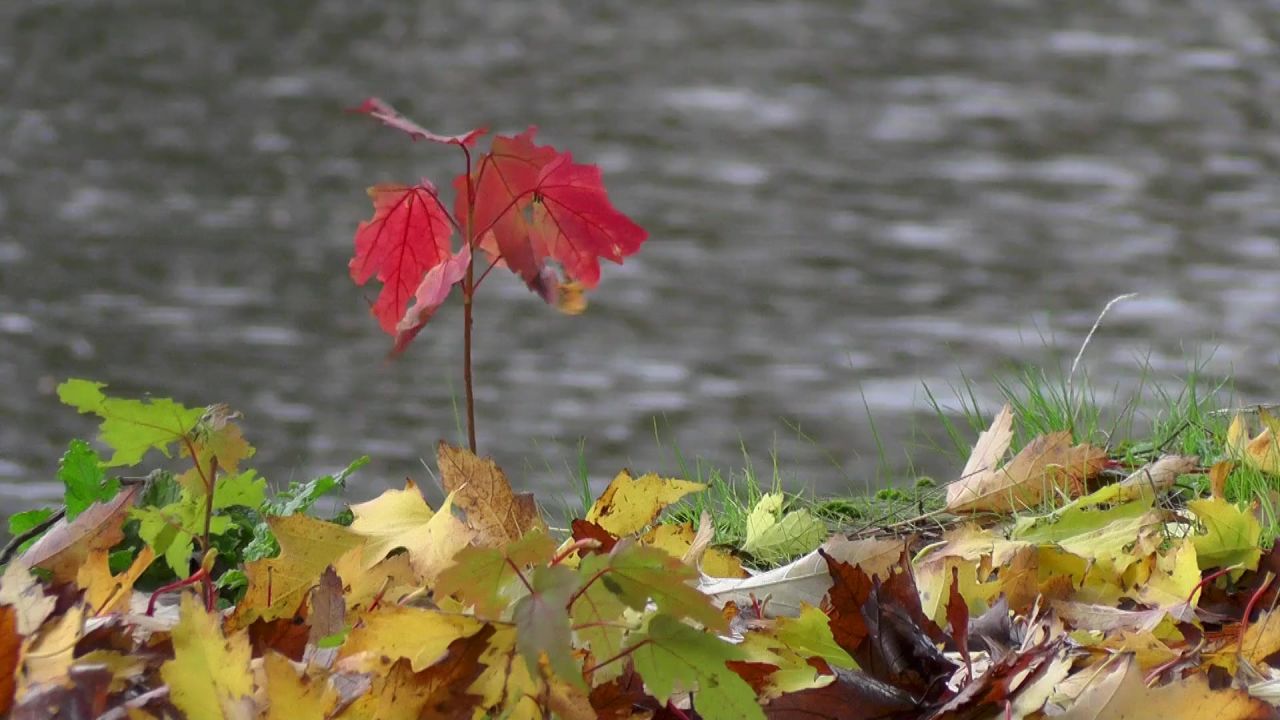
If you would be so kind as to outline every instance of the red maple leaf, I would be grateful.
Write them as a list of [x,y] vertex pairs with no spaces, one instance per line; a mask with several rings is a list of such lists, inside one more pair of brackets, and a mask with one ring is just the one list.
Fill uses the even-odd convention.
[[488,132],[487,128],[478,128],[461,135],[446,136],[437,134],[427,130],[401,114],[388,104],[375,97],[366,99],[360,106],[350,109],[350,112],[360,113],[369,115],[390,127],[408,133],[413,140],[423,139],[444,144],[452,144],[468,147],[474,145],[477,139]]
[[369,189],[375,210],[373,218],[360,224],[355,235],[355,254],[349,264],[352,279],[361,286],[375,275],[384,285],[372,309],[383,330],[393,336],[398,334],[397,325],[404,313],[409,299],[423,280],[426,273],[451,257],[452,222],[437,198],[435,188],[426,183],[410,187],[401,185],[379,185]]
[[[534,127],[515,137],[499,136],[494,139],[491,153],[481,160],[471,179],[474,196],[473,234],[481,239],[480,246],[523,278],[528,286],[547,298],[555,295],[546,291],[548,260],[558,262],[570,280],[577,280],[585,289],[597,286],[600,277],[599,258],[621,263],[623,258],[637,251],[647,237],[647,232],[610,204],[598,166],[574,163],[570,153],[558,153],[554,148],[533,144]],[[464,175],[456,179],[458,217],[465,217],[468,200],[468,178]]]
[[427,271],[414,296],[414,302],[396,326],[396,338],[391,355],[400,354],[423,328],[446,299],[453,286],[462,281],[471,262],[472,256],[470,246],[465,245],[458,253]]

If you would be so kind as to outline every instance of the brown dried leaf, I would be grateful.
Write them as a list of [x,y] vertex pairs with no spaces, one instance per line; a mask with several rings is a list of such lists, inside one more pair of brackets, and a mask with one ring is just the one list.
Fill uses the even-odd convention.
[[481,458],[467,450],[441,442],[438,446],[438,463],[445,492],[454,493],[454,503],[465,512],[467,525],[476,532],[476,544],[485,547],[500,547],[518,540],[533,529],[545,529],[545,523],[537,512],[531,496],[526,500],[516,495],[504,473],[491,458]]
[[122,527],[128,513],[141,491],[142,485],[125,486],[111,501],[95,503],[68,523],[64,517],[53,525],[51,529],[24,552],[18,561],[29,567],[39,567],[50,571],[55,583],[74,582],[79,571],[94,550],[108,550],[123,539]]
[[1062,431],[1040,436],[1031,442],[1003,467],[998,470],[982,472],[954,481],[948,486],[946,510],[955,513],[990,512],[1014,512],[1037,506],[1046,498],[1058,493],[1074,496],[1081,494],[1087,480],[1101,471],[1107,457],[1105,450],[1086,444],[1072,446],[1070,432]]

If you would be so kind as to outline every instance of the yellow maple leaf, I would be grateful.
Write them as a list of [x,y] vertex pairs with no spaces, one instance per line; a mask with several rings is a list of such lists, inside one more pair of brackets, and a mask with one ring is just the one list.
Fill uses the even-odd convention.
[[[692,546],[696,536],[692,523],[676,524],[663,523],[654,527],[639,540],[641,544],[649,545],[662,549],[675,558],[684,558]],[[709,547],[703,553],[698,564],[699,569],[708,576],[719,578],[746,578],[747,574],[738,558],[718,548]]]
[[528,663],[515,651],[516,627],[503,625],[497,627],[479,660],[486,668],[468,688],[466,692],[481,696],[483,707],[507,718],[543,718],[538,699],[546,688],[543,679],[530,674]]
[[11,562],[7,566],[0,580],[0,605],[11,605],[16,612],[15,619],[17,633],[26,636],[33,635],[54,610],[57,598],[44,596],[43,587],[25,565],[19,562]]
[[340,657],[347,658],[365,652],[409,660],[414,671],[419,671],[433,664],[444,656],[450,643],[457,639],[473,635],[482,629],[486,623],[471,616],[412,607],[390,606],[365,615],[360,625],[351,631],[341,648]]
[[155,558],[153,547],[145,546],[138,553],[130,567],[118,575],[112,575],[109,566],[109,552],[101,548],[91,551],[85,563],[79,569],[76,579],[77,586],[84,590],[84,599],[94,615],[99,616],[119,612],[126,612],[129,608],[134,584],[144,571],[151,565]]
[[257,618],[269,620],[292,615],[327,567],[344,553],[361,545],[363,538],[344,527],[299,514],[279,517],[269,517],[267,521],[281,549],[280,556],[250,562],[245,566],[249,582],[245,596],[234,613],[230,623],[232,627],[244,627]]
[[628,471],[623,470],[613,480],[589,510],[585,518],[617,536],[622,537],[638,533],[654,522],[663,509],[690,493],[702,491],[707,487],[703,484],[672,478],[662,478],[652,473],[634,479]]
[[371,604],[376,597],[386,604],[394,604],[419,588],[408,554],[400,554],[387,558],[367,570],[364,566],[364,547],[356,547],[343,554],[334,564],[334,569],[344,585],[344,598],[349,610],[353,611]]
[[250,650],[247,634],[234,632],[228,637],[223,637],[218,616],[208,613],[192,593],[182,595],[179,623],[172,630],[174,657],[160,667],[161,677],[169,687],[171,702],[191,720],[227,720],[253,717],[253,683],[250,667]]
[[466,514],[466,524],[475,531],[477,544],[483,547],[499,547],[516,541],[532,530],[546,528],[531,495],[516,495],[502,470],[489,458],[481,458],[468,450],[441,442],[438,446],[437,455],[442,484],[445,490],[453,495],[455,504]]
[[397,548],[404,548],[408,553],[411,564],[420,581],[428,584],[444,569],[450,565],[455,554],[470,543],[475,533],[452,514],[453,493],[448,496],[438,511],[432,511],[412,481],[407,481],[404,490],[389,490],[373,500],[351,506],[355,518],[351,526],[353,532],[366,538],[364,562],[366,568],[371,568]]
[[285,656],[271,650],[263,657],[263,670],[265,677],[265,691],[266,712],[262,716],[263,720],[291,720],[295,718],[323,718],[328,716],[338,699],[338,691],[322,678],[299,674],[290,660]]
[[1265,428],[1255,437],[1250,437],[1247,425],[1242,415],[1237,413],[1228,429],[1226,445],[1229,452],[1248,466],[1271,475],[1280,475],[1280,438],[1278,434],[1280,423],[1264,411],[1258,414]]

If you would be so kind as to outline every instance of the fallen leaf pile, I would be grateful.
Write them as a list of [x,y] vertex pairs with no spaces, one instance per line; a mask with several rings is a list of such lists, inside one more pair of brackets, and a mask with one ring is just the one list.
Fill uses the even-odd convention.
[[[267,519],[279,552],[244,564],[247,588],[238,606],[210,611],[198,583],[151,616],[135,583],[156,555],[148,549],[114,575],[107,561],[137,491],[128,487],[61,523],[7,566],[0,581],[0,714],[15,718],[684,718],[1253,718],[1279,717],[1280,553],[1260,548],[1261,526],[1253,511],[1215,495],[1178,505],[1163,500],[1177,476],[1201,471],[1195,458],[1167,456],[1113,484],[1098,486],[1107,453],[1054,434],[1037,439],[1009,458],[1011,412],[1006,408],[979,440],[967,467],[947,491],[948,512],[962,519],[938,538],[832,536],[809,512],[786,509],[783,495],[767,495],[750,511],[743,548],[714,547],[708,517],[699,525],[661,523],[664,508],[706,488],[685,480],[620,472],[567,535],[550,529],[530,496],[518,494],[493,462],[441,443],[437,461],[447,499],[433,509],[413,482],[354,507],[348,527],[293,513]],[[1236,445],[1244,462],[1271,463],[1269,449],[1238,431]],[[137,446],[162,446],[196,420],[182,417]],[[763,573],[744,569],[742,558],[773,563],[799,558]],[[127,437],[127,406],[106,409]],[[86,387],[85,407],[103,403]]]

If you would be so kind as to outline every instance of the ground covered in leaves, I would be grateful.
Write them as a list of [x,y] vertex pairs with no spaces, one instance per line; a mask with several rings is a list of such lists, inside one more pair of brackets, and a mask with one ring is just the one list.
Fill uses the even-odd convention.
[[[272,493],[244,463],[253,453],[226,407],[188,409],[171,401],[110,399],[95,382],[71,381],[58,388],[64,402],[102,419],[99,439],[111,456],[73,442],[60,474],[68,489],[65,508],[16,518],[19,537],[0,581],[0,713],[15,718],[708,718],[1266,718],[1280,716],[1279,553],[1263,546],[1262,507],[1229,502],[1222,488],[1236,463],[1270,475],[1280,471],[1277,424],[1265,415],[1260,436],[1237,417],[1221,459],[1169,455],[1121,472],[1106,448],[1074,443],[1068,433],[1047,433],[1011,453],[1013,411],[999,412],[946,492],[943,531],[922,533],[905,524],[848,537],[777,494],[766,494],[751,509],[739,547],[716,547],[709,515],[695,523],[664,522],[664,510],[706,490],[690,480],[620,472],[583,516],[564,528],[549,527],[533,497],[516,492],[493,462],[442,442],[436,462],[446,500],[433,509],[413,482],[325,519],[314,516],[316,500],[344,480],[343,473]],[[1200,497],[1174,499],[1168,490],[1190,474],[1208,477]],[[186,468],[178,475],[155,469],[167,456]],[[137,466],[146,475],[117,477],[112,469]]]

